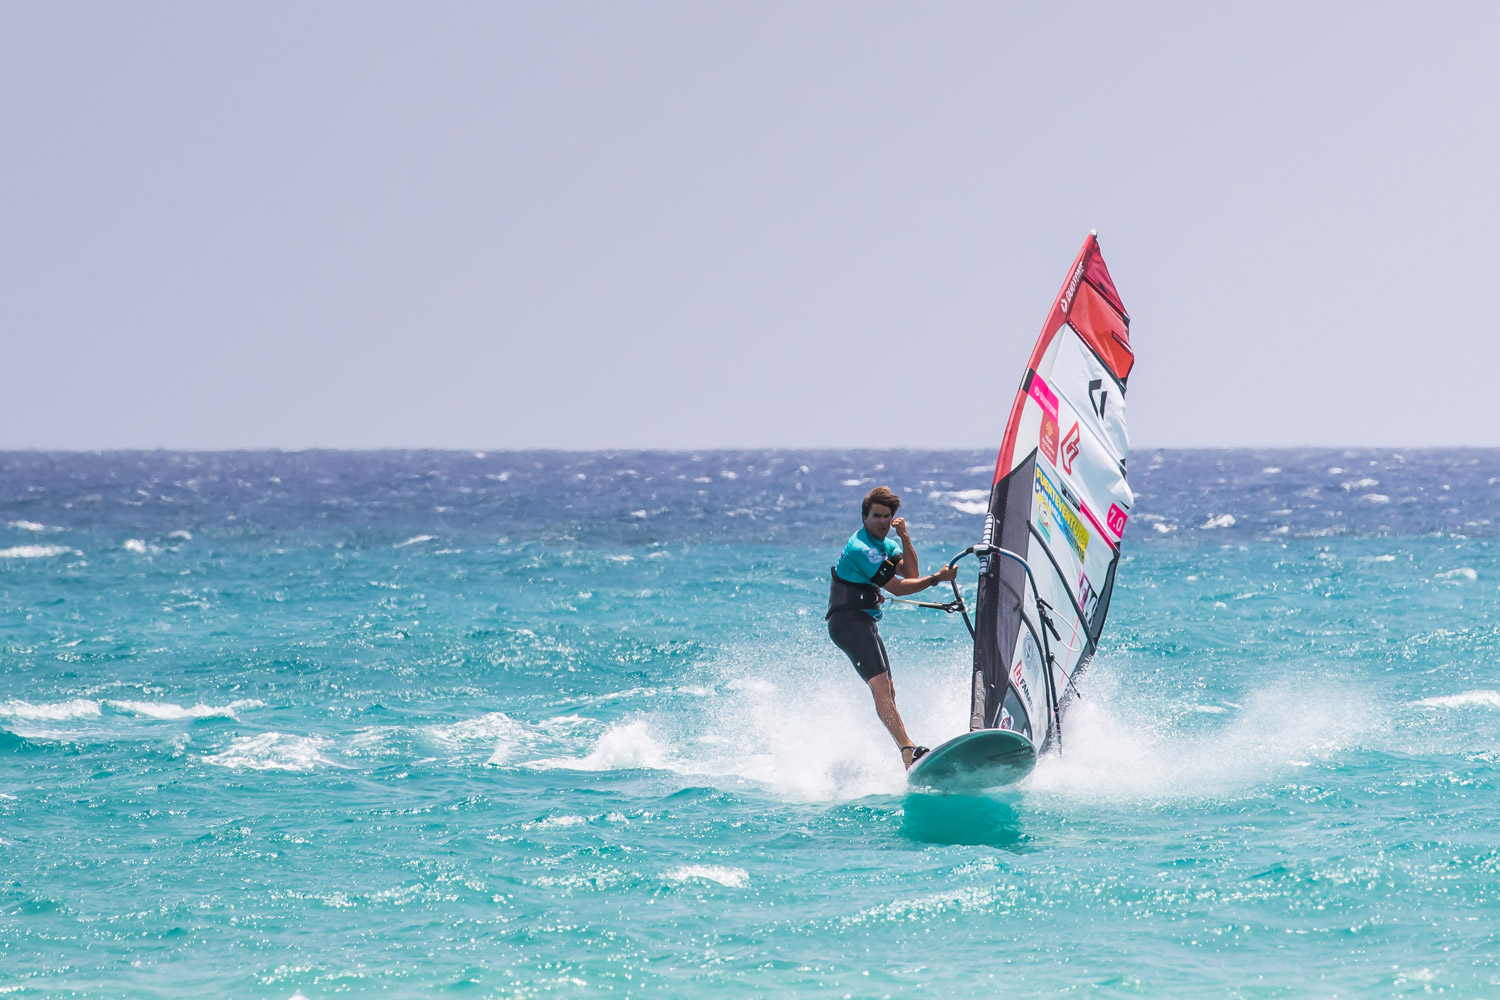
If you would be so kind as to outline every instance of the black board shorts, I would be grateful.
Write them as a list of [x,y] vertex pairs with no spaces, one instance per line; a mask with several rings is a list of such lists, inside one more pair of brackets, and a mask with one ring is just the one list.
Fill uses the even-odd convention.
[[876,619],[862,611],[837,611],[828,618],[828,630],[831,639],[849,658],[859,675],[867,682],[890,670],[886,649],[879,634]]

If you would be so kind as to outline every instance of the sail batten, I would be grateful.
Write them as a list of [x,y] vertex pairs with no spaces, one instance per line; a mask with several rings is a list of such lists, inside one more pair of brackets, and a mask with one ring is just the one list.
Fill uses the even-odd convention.
[[1112,596],[1122,537],[1135,499],[1125,476],[1129,450],[1124,396],[1135,357],[1129,341],[1129,316],[1092,233],[1065,278],[1030,355],[1011,406],[997,461],[986,524],[986,541],[1022,556],[1032,571],[1029,575],[1011,559],[990,559],[982,567],[976,611],[971,728],[1015,729],[1040,748],[1056,738],[1057,712],[1074,694],[1073,682],[1095,652]]

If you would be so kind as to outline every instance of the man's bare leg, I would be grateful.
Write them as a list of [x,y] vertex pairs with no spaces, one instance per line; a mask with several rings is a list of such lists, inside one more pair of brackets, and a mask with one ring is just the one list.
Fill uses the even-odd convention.
[[878,675],[868,681],[874,700],[877,714],[901,750],[903,762],[908,768],[911,764],[912,742],[906,731],[902,720],[896,707],[893,682],[889,671]]

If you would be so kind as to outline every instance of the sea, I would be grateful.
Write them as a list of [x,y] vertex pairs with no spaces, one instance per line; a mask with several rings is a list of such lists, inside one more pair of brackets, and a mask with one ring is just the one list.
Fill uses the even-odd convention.
[[[1063,745],[1015,787],[986,795],[914,793],[861,681],[824,632],[828,566],[859,521],[858,500],[876,484],[896,490],[924,568],[979,540],[993,451],[0,453],[0,998],[682,997],[1500,997],[1500,563],[1495,516],[1500,450],[1142,450],[1131,456],[1132,510],[1106,631],[1063,724]],[[967,729],[972,644],[958,615],[898,605],[882,621],[900,709],[915,740],[932,746]]]

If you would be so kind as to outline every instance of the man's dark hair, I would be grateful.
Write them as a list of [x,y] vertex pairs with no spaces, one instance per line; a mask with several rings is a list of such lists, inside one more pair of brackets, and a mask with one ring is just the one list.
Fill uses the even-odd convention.
[[878,504],[888,507],[893,514],[899,509],[901,503],[900,498],[885,486],[879,486],[868,492],[862,501],[862,518],[868,517],[873,504]]

